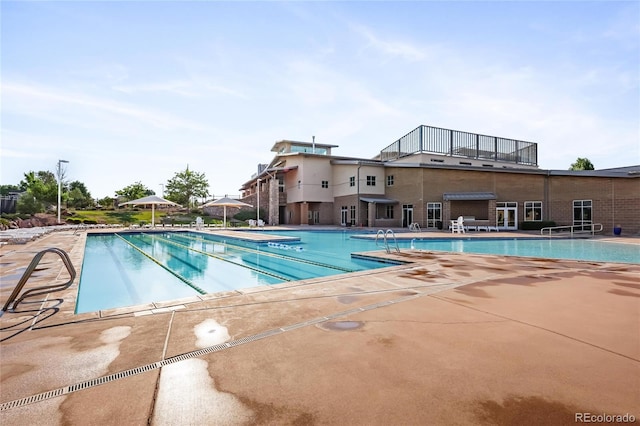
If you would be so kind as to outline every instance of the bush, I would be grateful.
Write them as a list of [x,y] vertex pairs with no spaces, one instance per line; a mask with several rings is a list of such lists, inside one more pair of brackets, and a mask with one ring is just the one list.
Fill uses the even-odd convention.
[[66,218],[65,222],[72,224],[79,224],[83,223],[83,220],[78,218]]
[[[234,219],[241,221],[246,221],[250,219],[255,219],[258,217],[257,216],[255,208],[254,210],[245,210],[241,211],[233,216]],[[264,209],[260,209],[260,218],[266,221],[266,217]]]
[[556,223],[553,221],[522,221],[520,227],[521,230],[540,230],[543,228],[556,226]]
[[97,221],[92,219],[85,219],[81,221],[85,224],[97,224]]

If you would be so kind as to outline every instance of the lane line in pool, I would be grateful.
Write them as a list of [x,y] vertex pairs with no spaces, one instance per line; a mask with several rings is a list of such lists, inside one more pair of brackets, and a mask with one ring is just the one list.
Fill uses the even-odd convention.
[[[223,242],[212,240],[202,237],[202,239],[185,234],[181,234],[179,237],[197,241],[208,241],[214,243],[219,243],[231,246],[236,250],[249,252],[250,253],[287,260],[295,262],[308,264],[349,273],[356,272],[356,270],[314,261],[306,259],[283,255],[281,254],[253,249],[230,243],[226,240]],[[232,236],[227,238],[233,238]]]
[[216,259],[230,263],[237,266],[245,268],[250,269],[258,273],[271,276],[284,281],[289,282],[293,280],[293,279],[281,276],[277,274],[258,269],[249,265],[243,264],[238,263],[212,253],[205,252],[171,240],[172,239],[164,238],[150,234],[142,234],[155,238],[164,242],[186,250],[191,251],[211,257]]
[[161,262],[154,258],[126,239],[117,233],[114,234],[121,239],[126,243],[142,254],[149,259],[173,275],[198,292],[203,295],[208,293],[196,285],[186,278],[162,264]]

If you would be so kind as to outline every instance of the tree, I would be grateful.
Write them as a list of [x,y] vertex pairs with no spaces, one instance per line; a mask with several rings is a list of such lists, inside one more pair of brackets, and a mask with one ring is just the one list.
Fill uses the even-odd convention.
[[569,169],[570,170],[574,171],[585,170],[593,170],[595,169],[593,165],[589,159],[587,158],[577,158],[576,162],[573,163]]
[[10,192],[22,192],[26,190],[26,188],[21,188],[20,186],[14,185],[8,184],[10,185],[0,185],[0,194],[1,196],[5,196],[9,195]]
[[196,197],[206,197],[210,194],[208,193],[209,185],[204,173],[201,173],[190,171],[188,165],[187,166],[186,170],[181,172],[177,172],[173,179],[168,180],[166,187],[167,197],[165,198],[184,206],[191,207],[193,199]]
[[21,194],[18,199],[16,205],[16,212],[21,214],[25,214],[34,215],[32,214],[43,212],[44,208],[43,204],[27,191]]
[[137,182],[115,192],[116,195],[124,197],[128,201],[134,200],[140,198],[150,195],[154,195],[155,192],[146,187],[140,182]]
[[93,206],[94,202],[84,183],[78,181],[74,181],[69,184],[69,194],[68,198],[67,205],[74,208],[85,208]]
[[[24,180],[20,182],[20,187],[25,188],[30,198],[27,204],[31,210],[36,207],[41,211],[47,207],[57,204],[57,199],[58,185],[54,173],[47,171],[40,171],[36,173],[32,171],[24,174]],[[20,203],[18,203],[18,210],[20,210]]]

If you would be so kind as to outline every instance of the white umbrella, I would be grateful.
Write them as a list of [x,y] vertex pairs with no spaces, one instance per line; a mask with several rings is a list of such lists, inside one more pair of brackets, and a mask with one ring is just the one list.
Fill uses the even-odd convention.
[[152,207],[152,226],[155,227],[155,205],[168,205],[179,206],[178,204],[155,195],[151,195],[146,197],[122,203],[119,205],[146,205],[150,204]]
[[208,207],[223,206],[224,216],[223,227],[226,228],[226,211],[227,207],[238,207],[236,208],[245,207],[252,207],[252,205],[243,202],[238,200],[233,199],[225,197],[218,200],[212,201],[205,204],[201,207]]

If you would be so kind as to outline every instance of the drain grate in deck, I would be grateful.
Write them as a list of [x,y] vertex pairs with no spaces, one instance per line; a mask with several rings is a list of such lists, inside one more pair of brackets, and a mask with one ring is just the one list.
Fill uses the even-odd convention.
[[147,372],[178,362],[202,356],[259,340],[286,332],[328,321],[332,319],[366,311],[413,299],[422,296],[417,294],[348,310],[279,328],[270,330],[254,335],[182,354],[160,361],[112,374],[85,381],[72,385],[34,395],[20,399],[0,404],[0,412],[10,409],[20,407],[93,387]]

